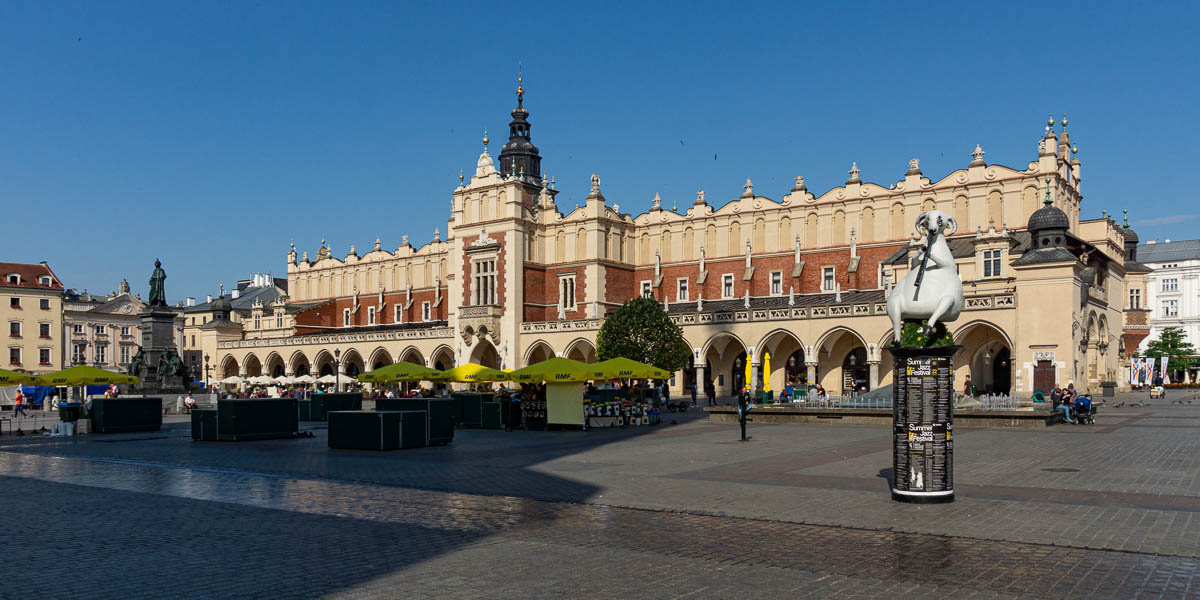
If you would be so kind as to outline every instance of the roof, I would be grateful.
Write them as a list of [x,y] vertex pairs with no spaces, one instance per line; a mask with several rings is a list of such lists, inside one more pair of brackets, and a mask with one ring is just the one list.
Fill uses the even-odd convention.
[[297,325],[297,329],[309,329],[320,328],[316,331],[294,334],[296,338],[327,335],[340,335],[344,334],[422,329],[448,326],[448,321],[439,320],[437,321],[423,321],[400,323],[393,323],[370,326],[336,327],[324,327],[312,325]]
[[[239,297],[235,299],[227,298],[230,302],[234,311],[249,311],[257,301],[261,301],[266,306],[285,294],[282,290],[274,286],[247,288],[239,293]],[[184,313],[210,312],[214,310],[212,303],[216,300],[184,308]]]
[[[6,263],[0,263],[0,276],[4,276],[0,282],[0,286],[11,288],[17,287],[23,288],[63,290],[63,285],[47,264],[45,262],[38,264]],[[19,274],[20,284],[12,284],[8,282],[8,274]],[[39,276],[51,276],[51,285],[44,285],[39,282]]]
[[1200,240],[1182,240],[1177,241],[1158,243],[1138,244],[1137,253],[1138,262],[1145,264],[1200,259]]
[[[953,257],[957,259],[974,257],[975,252],[976,235],[963,235],[948,238],[948,243]],[[1010,231],[1009,236],[1013,239],[1014,243],[1009,252],[1014,255],[1027,252],[1031,245],[1031,234],[1027,231]],[[881,263],[887,265],[902,265],[908,261],[910,249],[914,249],[918,246],[905,246],[900,248]]]
[[1011,263],[1012,266],[1022,266],[1061,262],[1072,262],[1078,260],[1074,253],[1062,247],[1048,247],[1027,252]]

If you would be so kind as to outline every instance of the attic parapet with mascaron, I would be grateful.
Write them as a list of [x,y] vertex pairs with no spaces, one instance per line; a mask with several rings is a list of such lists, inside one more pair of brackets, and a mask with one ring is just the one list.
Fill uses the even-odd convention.
[[324,239],[312,259],[306,250],[298,258],[294,243],[287,255],[287,268],[290,302],[299,302],[349,296],[356,290],[365,294],[407,292],[414,292],[443,287],[452,268],[449,260],[450,242],[441,238],[440,229],[435,229],[432,240],[417,248],[410,243],[408,235],[404,235],[395,250],[383,250],[381,238],[376,238],[372,249],[360,256],[355,245],[351,245],[348,253],[342,258],[335,257],[332,248]]

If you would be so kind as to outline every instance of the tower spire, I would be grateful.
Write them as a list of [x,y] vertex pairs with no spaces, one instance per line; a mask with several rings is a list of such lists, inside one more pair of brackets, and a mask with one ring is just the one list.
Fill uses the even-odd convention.
[[518,107],[521,107],[523,104],[523,96],[524,92],[523,87],[523,65],[521,61],[519,61],[518,66],[518,85],[516,90],[518,102]]
[[1046,190],[1046,194],[1044,200],[1044,205],[1048,207],[1052,205],[1053,203],[1051,192],[1051,178],[1048,174],[1046,178],[1047,185]]
[[542,175],[540,168],[540,157],[537,147],[531,143],[530,132],[530,125],[528,121],[529,112],[523,105],[524,90],[523,85],[523,65],[519,63],[517,94],[517,106],[511,111],[510,134],[508,142],[504,145],[499,156],[501,173],[519,176],[529,184],[540,186]]

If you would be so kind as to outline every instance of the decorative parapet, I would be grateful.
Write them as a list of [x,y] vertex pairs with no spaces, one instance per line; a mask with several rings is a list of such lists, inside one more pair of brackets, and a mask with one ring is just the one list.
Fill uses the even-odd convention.
[[354,333],[344,334],[313,335],[265,338],[218,342],[218,349],[258,348],[263,347],[316,345],[323,345],[339,343],[372,342],[449,338],[453,335],[450,327],[425,328],[394,331]]
[[575,331],[598,330],[605,321],[602,319],[583,319],[579,320],[548,321],[532,322],[524,322],[521,326],[521,333],[542,333],[562,331]]
[[502,314],[502,310],[500,306],[494,305],[480,305],[478,306],[468,306],[460,307],[458,315],[460,319],[477,318],[500,318]]

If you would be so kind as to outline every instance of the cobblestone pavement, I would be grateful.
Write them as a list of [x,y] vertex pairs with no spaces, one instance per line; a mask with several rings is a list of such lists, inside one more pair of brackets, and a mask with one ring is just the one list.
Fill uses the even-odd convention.
[[1103,409],[1095,427],[1060,427],[1038,431],[967,429],[957,435],[957,503],[930,507],[891,503],[886,480],[890,457],[886,428],[843,426],[751,426],[752,442],[736,443],[736,427],[679,416],[680,425],[582,433],[461,431],[451,447],[385,453],[329,451],[319,424],[312,439],[241,443],[193,443],[177,418],[163,433],[57,438],[0,436],[0,499],[9,515],[6,555],[31,557],[34,569],[10,569],[0,580],[0,598],[59,597],[564,597],[873,597],[931,593],[951,597],[1200,598],[1197,436],[1199,404]]

